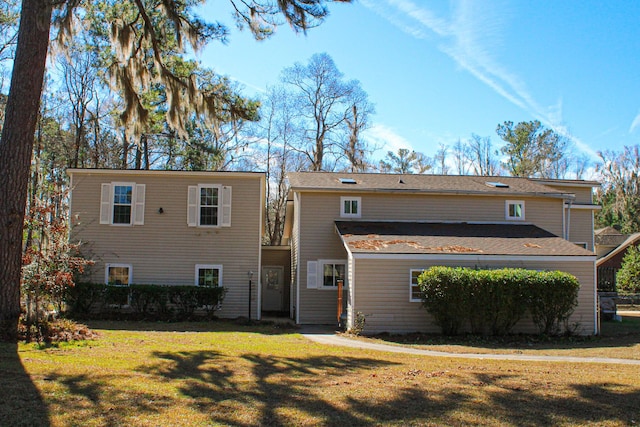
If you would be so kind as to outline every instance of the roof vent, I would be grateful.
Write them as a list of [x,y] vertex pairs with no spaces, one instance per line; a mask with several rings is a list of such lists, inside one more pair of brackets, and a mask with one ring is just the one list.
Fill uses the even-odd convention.
[[404,184],[404,181],[401,177],[398,182],[400,184]]
[[486,182],[486,185],[490,187],[499,188],[509,188],[509,185],[498,181],[496,182]]
[[355,179],[351,178],[339,178],[339,181],[343,184],[355,184],[357,183]]

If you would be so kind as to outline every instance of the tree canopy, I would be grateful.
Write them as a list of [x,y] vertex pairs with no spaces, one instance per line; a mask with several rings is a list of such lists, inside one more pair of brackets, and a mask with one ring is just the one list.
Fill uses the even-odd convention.
[[[210,40],[223,40],[227,29],[221,24],[208,22],[195,15],[195,8],[205,0],[135,0],[128,2],[113,0],[70,0],[53,3],[48,0],[23,0],[12,72],[11,84],[6,106],[5,119],[0,138],[0,340],[15,341],[20,310],[20,276],[22,260],[22,234],[31,159],[48,52],[51,23],[57,23],[59,47],[69,48],[73,33],[87,31],[96,42],[96,48],[113,84],[122,93],[123,109],[121,116],[129,135],[141,136],[149,122],[151,107],[144,102],[144,95],[156,85],[163,86],[166,99],[166,120],[172,131],[183,137],[187,135],[188,118],[195,115],[208,122],[215,129],[220,117],[226,114],[249,119],[252,107],[224,86],[203,87],[195,73],[181,73],[181,56],[189,50],[197,50]],[[345,0],[229,0],[233,6],[236,18],[259,39],[270,36],[276,26],[286,22],[296,31],[304,31],[321,22],[328,14],[326,3]]]

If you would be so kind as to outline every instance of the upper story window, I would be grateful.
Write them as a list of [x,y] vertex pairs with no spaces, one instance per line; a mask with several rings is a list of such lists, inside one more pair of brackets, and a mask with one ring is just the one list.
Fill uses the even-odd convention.
[[214,287],[221,286],[222,280],[222,265],[203,265],[199,264],[195,266],[195,285],[197,286]]
[[505,218],[508,220],[525,220],[525,205],[524,201],[507,200],[505,203]]
[[220,200],[219,195],[219,186],[200,186],[199,189],[199,225],[204,226],[217,226],[218,222],[219,204]]
[[341,197],[341,212],[339,216],[349,218],[361,218],[361,197]]
[[198,186],[188,186],[188,209],[187,213],[188,221],[188,225],[194,227],[227,227],[231,225],[231,187],[224,186],[216,184],[199,184]]
[[113,206],[113,216],[112,220],[113,224],[131,224],[133,185],[115,185],[113,188],[114,193]]
[[101,195],[100,224],[125,225],[144,225],[145,184],[113,182],[111,183],[103,183],[101,186]]

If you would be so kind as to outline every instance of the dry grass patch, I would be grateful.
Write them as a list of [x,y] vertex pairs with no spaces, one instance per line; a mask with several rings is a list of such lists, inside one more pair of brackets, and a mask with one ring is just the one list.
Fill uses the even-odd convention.
[[601,324],[602,334],[596,337],[581,337],[577,336],[561,337],[545,337],[522,335],[516,335],[501,337],[487,337],[468,335],[453,337],[448,337],[437,334],[415,334],[393,335],[384,334],[373,337],[358,338],[387,344],[407,346],[435,351],[469,354],[515,354],[584,357],[618,358],[640,360],[640,315],[624,315],[621,322],[608,321]]
[[294,331],[266,326],[243,326],[231,323],[218,322],[207,324],[173,324],[173,332],[164,325],[137,323],[96,325],[101,336],[95,341],[44,348],[32,345],[0,346],[0,369],[6,398],[0,402],[1,425],[105,426],[110,425],[155,426],[159,425],[188,426],[228,425],[241,426],[283,425],[584,425],[631,425],[640,421],[640,389],[637,366],[577,365],[561,363],[534,363],[435,358],[376,352],[313,344]]

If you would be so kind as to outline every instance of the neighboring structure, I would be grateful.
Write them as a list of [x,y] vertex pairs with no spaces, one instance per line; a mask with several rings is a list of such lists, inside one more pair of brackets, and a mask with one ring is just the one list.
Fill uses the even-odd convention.
[[610,253],[626,241],[629,236],[628,234],[623,234],[613,227],[605,227],[594,231],[594,242],[596,255],[598,259],[602,258]]
[[[348,328],[352,327],[358,311],[366,316],[366,332],[390,332],[439,331],[421,304],[416,278],[423,269],[436,265],[482,268],[517,267],[542,270],[562,270],[574,275],[580,280],[579,305],[570,320],[585,334],[597,333],[593,212],[592,192],[595,182],[497,177],[329,173],[289,173],[294,219],[289,223],[291,239],[293,276],[291,294],[291,311],[298,324],[336,323],[338,282],[345,281],[344,297]],[[531,321],[524,321],[516,327],[520,331],[533,331]]]
[[223,317],[248,316],[250,306],[252,318],[260,318],[261,284],[261,240],[263,232],[265,197],[265,175],[261,173],[229,172],[194,172],[70,169],[72,240],[81,242],[83,254],[97,263],[89,271],[87,279],[97,283],[223,286],[228,290],[218,314]]
[[602,257],[598,258],[596,262],[597,268],[598,281],[597,282],[600,289],[611,290],[615,289],[617,272],[621,267],[623,259],[626,254],[629,247],[640,245],[640,233],[636,233],[629,235],[622,235],[627,238],[620,243],[612,250]]

